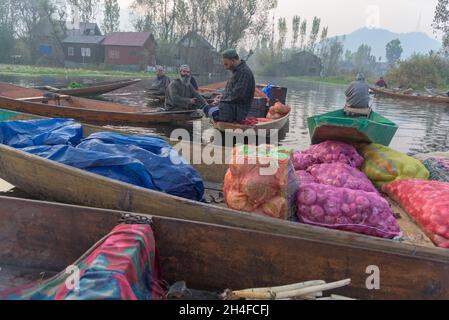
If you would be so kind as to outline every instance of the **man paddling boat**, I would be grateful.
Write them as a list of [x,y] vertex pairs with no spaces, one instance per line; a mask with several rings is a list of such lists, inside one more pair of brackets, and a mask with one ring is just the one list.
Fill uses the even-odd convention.
[[238,123],[246,119],[253,102],[256,87],[255,80],[253,73],[244,60],[241,60],[235,49],[229,49],[222,53],[224,68],[232,72],[232,76],[227,83],[225,90],[222,96],[218,96],[214,104],[205,107],[204,110],[205,114],[217,121],[222,122],[227,122]]

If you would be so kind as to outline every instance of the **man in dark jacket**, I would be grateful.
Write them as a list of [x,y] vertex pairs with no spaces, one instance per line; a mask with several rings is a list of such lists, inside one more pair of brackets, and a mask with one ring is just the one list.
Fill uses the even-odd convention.
[[156,66],[156,70],[157,76],[153,83],[148,91],[150,95],[157,95],[164,96],[167,88],[168,87],[170,83],[170,79],[169,77],[165,75],[165,71],[163,67],[161,66]]
[[217,121],[224,122],[232,122],[237,123],[246,119],[253,101],[256,87],[255,80],[253,73],[244,60],[241,60],[235,49],[227,49],[223,54],[223,64],[225,69],[232,71],[232,77],[227,83],[224,93],[217,100],[218,107],[208,106],[204,109],[205,114]]
[[191,79],[190,70],[189,66],[184,65],[180,67],[180,77],[172,81],[168,87],[166,92],[165,99],[165,109],[169,111],[174,110],[188,110],[199,109],[205,106],[207,103],[203,97],[194,89],[191,83]]

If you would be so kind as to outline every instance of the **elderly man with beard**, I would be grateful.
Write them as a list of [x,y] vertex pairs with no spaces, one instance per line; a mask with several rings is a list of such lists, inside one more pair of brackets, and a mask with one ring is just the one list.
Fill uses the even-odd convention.
[[176,111],[187,110],[200,109],[206,105],[207,103],[203,97],[194,89],[191,83],[191,75],[189,66],[185,65],[180,67],[180,77],[172,81],[168,87],[166,93],[165,105],[165,109],[169,111]]

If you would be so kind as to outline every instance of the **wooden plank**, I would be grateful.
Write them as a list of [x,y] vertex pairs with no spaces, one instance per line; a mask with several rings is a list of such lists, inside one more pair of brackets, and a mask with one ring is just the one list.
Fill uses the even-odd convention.
[[435,248],[436,246],[406,211],[401,208],[393,199],[387,198],[390,204],[394,213],[398,216],[396,220],[400,227],[403,233],[405,238],[404,243],[414,244],[426,247]]

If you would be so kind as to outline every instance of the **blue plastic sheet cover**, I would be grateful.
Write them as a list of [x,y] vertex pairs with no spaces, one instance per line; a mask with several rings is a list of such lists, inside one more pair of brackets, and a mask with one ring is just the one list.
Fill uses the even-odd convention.
[[143,163],[151,177],[156,190],[177,196],[193,200],[202,201],[204,196],[204,186],[202,178],[198,172],[169,144],[163,138],[138,135],[130,135],[107,132],[100,132],[91,135],[80,143],[77,148],[83,149],[116,155],[128,156]]
[[63,144],[72,145],[77,145],[83,137],[83,132],[81,124],[77,123],[72,119],[38,119],[40,120],[17,121],[4,121],[0,122],[0,143],[17,148],[22,148],[30,146],[43,145],[59,145]]
[[132,184],[138,186],[151,189],[155,189],[152,179],[150,175],[143,164],[139,161],[130,157],[119,155],[112,155],[109,153],[105,153],[76,148],[71,146],[64,145],[46,146],[35,146],[23,148],[21,150],[35,155],[67,165],[81,169],[113,179]]

